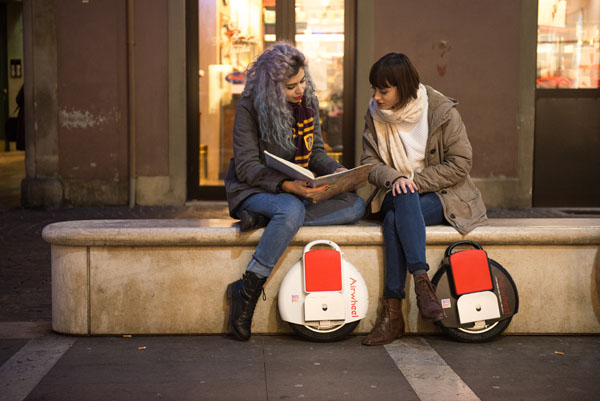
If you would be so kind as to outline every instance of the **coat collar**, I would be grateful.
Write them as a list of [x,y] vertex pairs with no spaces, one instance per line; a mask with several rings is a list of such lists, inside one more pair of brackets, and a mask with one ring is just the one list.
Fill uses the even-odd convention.
[[450,117],[448,113],[450,109],[458,105],[458,101],[452,98],[446,96],[431,87],[426,85],[426,88],[429,101],[428,119],[430,132],[434,131],[446,122]]
[[[433,132],[449,120],[450,117],[448,113],[451,109],[460,103],[456,100],[446,96],[431,87],[432,86],[425,85],[427,91],[429,108],[428,106],[428,114],[429,132]],[[367,127],[372,134],[366,138],[376,146],[376,141],[374,133],[375,128],[374,127],[373,119],[368,109],[365,118]]]

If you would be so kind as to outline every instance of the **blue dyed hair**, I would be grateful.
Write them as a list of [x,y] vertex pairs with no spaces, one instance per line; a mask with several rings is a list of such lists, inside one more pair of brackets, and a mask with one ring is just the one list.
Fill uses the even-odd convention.
[[292,138],[292,128],[295,122],[284,91],[284,85],[291,78],[298,74],[300,68],[304,68],[306,83],[304,95],[305,105],[316,111],[316,98],[314,84],[307,67],[307,62],[302,52],[285,42],[277,42],[262,53],[247,69],[247,81],[241,97],[253,97],[253,103],[258,115],[259,126],[262,140],[268,143],[275,144],[290,150],[295,148]]

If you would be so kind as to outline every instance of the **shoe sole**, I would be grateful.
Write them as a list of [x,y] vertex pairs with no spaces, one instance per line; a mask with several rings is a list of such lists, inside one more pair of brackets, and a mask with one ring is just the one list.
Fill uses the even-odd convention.
[[381,342],[365,343],[367,342],[362,341],[361,344],[367,346],[371,346],[384,345],[389,344],[393,342],[397,339],[402,337],[406,334],[405,333],[401,333],[403,334],[400,334],[395,338],[389,341]]
[[422,316],[421,317],[424,321],[431,322],[435,322],[443,320],[448,316],[445,315],[441,317],[431,318],[426,318]]

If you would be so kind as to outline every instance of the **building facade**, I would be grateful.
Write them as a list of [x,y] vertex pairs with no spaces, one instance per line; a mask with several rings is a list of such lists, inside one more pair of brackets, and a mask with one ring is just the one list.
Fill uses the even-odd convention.
[[[28,206],[137,205],[178,205],[194,199],[224,199],[222,180],[230,152],[231,123],[243,80],[239,73],[264,46],[277,39],[294,40],[309,57],[310,69],[323,85],[321,113],[331,154],[350,166],[359,161],[364,114],[371,94],[368,73],[373,62],[388,52],[404,52],[415,62],[423,82],[456,99],[474,149],[472,174],[489,207],[530,207],[533,203],[537,79],[540,68],[535,64],[538,47],[538,3],[534,1],[428,1],[362,0],[319,1],[329,22],[317,21],[311,16],[321,9],[309,0],[229,0],[23,0],[23,37],[26,123],[26,177],[22,185],[22,204]],[[588,120],[591,141],[581,147],[593,152],[600,145],[593,140],[598,118]],[[599,103],[597,83],[583,106],[593,110]],[[584,162],[586,170],[600,173],[597,158]],[[587,199],[577,206],[600,206]]]

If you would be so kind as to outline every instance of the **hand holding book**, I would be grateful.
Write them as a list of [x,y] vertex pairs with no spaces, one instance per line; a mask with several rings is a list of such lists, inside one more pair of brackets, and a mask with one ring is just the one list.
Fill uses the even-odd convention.
[[288,181],[284,181],[282,185],[283,190],[286,192],[298,195],[304,198],[310,199],[321,198],[326,195],[329,189],[329,185],[324,185],[317,187],[312,187],[308,181],[296,180],[290,180]]
[[[353,190],[361,186],[366,182],[371,166],[370,164],[361,166],[348,170],[339,171],[323,176],[315,177],[314,173],[307,169],[265,151],[266,165],[284,174],[293,179],[308,183],[306,187],[314,188],[319,191],[306,191],[308,188],[303,191],[306,195],[301,195],[315,202],[331,197],[340,193]],[[294,189],[290,188],[292,193],[297,193]],[[286,186],[291,184],[285,184]]]

